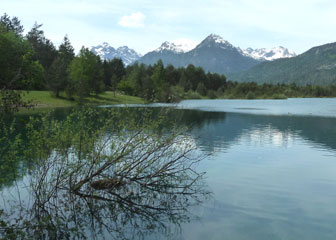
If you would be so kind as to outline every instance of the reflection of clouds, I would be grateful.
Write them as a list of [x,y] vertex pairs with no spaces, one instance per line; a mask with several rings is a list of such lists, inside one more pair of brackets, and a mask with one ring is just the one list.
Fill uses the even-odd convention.
[[295,135],[293,132],[289,131],[280,131],[276,129],[269,126],[268,127],[262,128],[256,128],[249,130],[244,131],[241,135],[240,139],[238,140],[243,142],[249,146],[259,147],[270,146],[283,147],[285,148],[292,147],[295,141]]

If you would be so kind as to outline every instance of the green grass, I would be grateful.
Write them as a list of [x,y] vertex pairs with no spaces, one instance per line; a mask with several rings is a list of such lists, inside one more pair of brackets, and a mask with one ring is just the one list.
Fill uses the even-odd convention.
[[[57,98],[48,91],[29,91],[28,93],[24,92],[22,97],[24,101],[31,101],[35,106],[35,108],[46,108],[65,107],[70,107],[79,105],[76,101],[69,100],[63,97]],[[146,103],[142,98],[137,97],[125,95],[118,93],[117,92],[115,96],[113,92],[107,92],[94,96],[90,96],[84,99],[84,104],[88,105],[117,104],[127,104]]]
[[91,96],[87,98],[86,98],[84,102],[88,104],[135,104],[144,103],[146,102],[142,99],[138,97],[120,94],[121,93],[116,93],[116,95],[112,92],[107,91],[97,96]]

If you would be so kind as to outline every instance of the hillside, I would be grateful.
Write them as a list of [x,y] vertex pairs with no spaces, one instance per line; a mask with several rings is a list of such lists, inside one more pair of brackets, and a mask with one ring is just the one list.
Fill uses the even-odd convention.
[[280,83],[295,83],[300,85],[309,84],[327,85],[328,84],[336,84],[336,43],[332,43],[312,48],[306,52],[295,57],[275,60],[270,62],[264,62],[246,71],[238,73],[229,74],[227,79],[242,82],[273,83],[271,84]]
[[146,54],[138,60],[139,63],[143,63],[149,65],[154,65],[160,58],[165,65],[171,64],[176,67],[185,67],[192,64],[198,67],[202,67],[205,71],[222,74],[238,72],[246,70],[264,61],[270,61],[281,58],[288,58],[296,56],[296,54],[288,49],[280,46],[269,49],[264,48],[256,49],[248,48],[244,50],[239,47],[234,46],[219,35],[211,34],[195,47],[185,46],[172,42],[165,42],[158,48]]

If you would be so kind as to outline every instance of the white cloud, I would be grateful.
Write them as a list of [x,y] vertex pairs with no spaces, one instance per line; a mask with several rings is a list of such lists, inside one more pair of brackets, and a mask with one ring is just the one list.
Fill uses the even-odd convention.
[[[156,0],[144,0],[138,1],[128,0],[26,0],[0,0],[2,12],[19,18],[28,32],[35,22],[42,23],[47,38],[51,38],[56,44],[62,40],[65,34],[68,34],[74,46],[79,50],[81,46],[97,45],[101,42],[106,41],[116,46],[123,45],[130,45],[136,50],[145,53],[158,46],[163,42],[186,37],[198,43],[211,33],[219,34],[234,45],[243,48],[251,47],[256,48],[265,47],[269,48],[279,45],[283,45],[299,53],[307,50],[312,47],[335,41],[336,31],[336,0],[284,0],[280,1],[260,0],[172,0],[168,1]],[[176,41],[182,45],[189,45],[184,42]]]
[[125,16],[121,17],[118,23],[120,25],[124,27],[139,28],[144,27],[144,21],[146,17],[145,15],[140,12],[135,12],[137,13],[133,13],[130,15]]

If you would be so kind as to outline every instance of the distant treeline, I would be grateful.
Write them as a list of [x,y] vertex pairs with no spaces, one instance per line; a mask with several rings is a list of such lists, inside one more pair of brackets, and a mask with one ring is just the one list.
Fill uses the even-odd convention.
[[17,98],[19,95],[11,95],[13,91],[8,90],[49,90],[57,97],[64,97],[80,101],[87,96],[100,93],[107,90],[112,91],[121,91],[127,94],[141,97],[149,101],[174,102],[182,99],[201,98],[245,98],[249,99],[258,98],[314,97],[330,97],[336,95],[336,86],[319,86],[276,85],[267,84],[259,85],[255,83],[240,83],[227,81],[225,76],[214,73],[206,73],[202,68],[189,65],[184,68],[176,68],[171,65],[165,67],[160,59],[155,65],[135,64],[125,67],[121,59],[102,60],[83,46],[79,53],[76,57],[74,49],[66,35],[63,41],[57,49],[51,41],[46,38],[40,24],[35,23],[31,30],[24,37],[23,33],[24,29],[17,17],[10,17],[5,13],[0,19],[0,98],[2,106],[5,101],[11,101],[11,97]]

